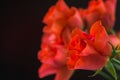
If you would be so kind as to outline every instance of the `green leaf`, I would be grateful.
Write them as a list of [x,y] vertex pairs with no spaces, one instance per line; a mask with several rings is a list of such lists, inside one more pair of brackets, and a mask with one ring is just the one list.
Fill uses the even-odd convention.
[[96,70],[94,74],[89,76],[89,77],[93,77],[100,73],[102,69],[101,67],[100,69]]
[[111,62],[110,60],[109,60],[106,66],[105,67],[105,68],[112,76],[115,80],[117,80],[117,76],[115,68]]
[[120,65],[120,61],[114,58],[110,59]]
[[110,60],[112,60],[112,62],[116,68],[116,69],[120,71],[120,61],[114,58]]

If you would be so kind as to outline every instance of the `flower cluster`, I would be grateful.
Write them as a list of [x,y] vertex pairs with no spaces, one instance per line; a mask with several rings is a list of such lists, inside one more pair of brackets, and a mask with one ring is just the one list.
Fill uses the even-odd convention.
[[41,48],[38,53],[38,58],[41,62],[42,64],[38,71],[40,79],[41,78],[52,74],[56,74],[55,79],[56,80],[69,80],[73,73],[75,69],[92,70],[97,70],[103,68],[107,63],[112,55],[113,49],[113,48],[117,47],[117,51],[119,49],[120,39],[118,38],[120,34],[108,34],[108,32],[111,32],[113,28],[115,22],[115,18],[116,0],[90,0],[88,7],[85,9],[73,7],[68,7],[64,0],[58,0],[56,4],[51,7],[50,8],[44,18],[43,21],[45,23],[45,27],[43,29],[43,33],[44,33],[42,37]]

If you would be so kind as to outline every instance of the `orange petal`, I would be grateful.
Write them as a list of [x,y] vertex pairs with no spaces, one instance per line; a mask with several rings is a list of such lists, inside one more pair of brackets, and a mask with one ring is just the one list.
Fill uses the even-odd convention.
[[101,54],[98,54],[94,53],[96,54],[92,54],[85,56],[80,56],[79,60],[76,62],[75,67],[74,69],[78,69],[91,70],[96,70],[105,66],[106,63],[108,58],[100,55]]
[[48,47],[50,46],[42,45],[42,51],[41,49],[38,53],[38,58],[41,62],[49,64],[54,65],[54,61],[53,60],[56,54],[56,49],[54,48]]
[[69,25],[71,29],[72,30],[77,27],[81,29],[82,29],[84,25],[83,24],[82,18],[81,17],[78,11],[75,7],[72,7],[71,10],[71,14],[68,20]]
[[43,22],[47,24],[51,24],[56,20],[60,18],[65,17],[66,14],[67,16],[67,11],[69,10],[68,6],[65,4],[64,0],[57,0],[59,1],[55,4],[57,5],[52,6],[49,10],[47,14],[45,16]]
[[76,51],[80,52],[86,47],[86,43],[81,39],[79,35],[75,35],[71,40],[69,44],[69,48],[68,46],[69,50],[78,50]]
[[72,50],[71,52],[70,50],[70,55],[68,56],[70,56],[68,61],[67,64],[68,68],[70,69],[74,69],[76,63],[79,58],[79,52],[78,52],[74,50]]
[[76,34],[80,36],[78,37],[83,40],[86,40],[90,42],[93,42],[95,38],[94,39],[94,35],[87,34],[87,33],[83,31],[78,28],[76,28],[72,31],[72,35],[71,33],[72,37],[76,35]]
[[52,24],[55,19],[55,17],[59,17],[57,16],[54,17],[53,15],[59,14],[60,17],[61,13],[60,15],[59,13],[55,8],[55,6],[54,6],[50,7],[50,8],[44,18],[43,21],[45,24]]
[[71,32],[69,28],[70,27],[65,27],[62,32],[62,36],[63,40],[65,46],[67,46],[70,40],[71,36]]
[[46,64],[41,64],[43,65],[39,68],[38,73],[39,77],[41,78],[45,77],[49,75],[55,74],[56,72],[56,68],[50,65]]
[[104,56],[100,54],[99,53],[99,52],[95,50],[92,46],[88,45],[87,45],[83,51],[81,52],[80,53],[72,50],[71,53],[70,58],[67,63],[68,68],[72,70],[77,69],[93,70],[96,70],[100,68],[104,67],[105,63],[106,64],[108,57]]
[[67,57],[66,59],[67,55],[66,52],[67,52],[65,48],[66,47],[61,46],[57,45],[59,46],[56,46],[57,50],[56,54],[54,58],[54,63],[57,65],[54,65],[59,67],[60,66],[65,66],[66,65]]
[[57,71],[56,75],[55,80],[69,80],[72,75],[73,71],[74,70],[68,70],[68,68],[63,66],[64,67],[59,68]]
[[116,4],[117,0],[106,0],[104,4],[106,8],[107,11],[105,15],[103,16],[102,21],[105,26],[108,30],[113,28],[114,27],[115,19],[116,8]]
[[[109,39],[108,35],[104,27],[102,26],[101,21],[97,21],[97,22],[93,24],[90,30],[90,34],[95,36],[95,38],[94,47],[99,51],[103,51],[106,45],[110,45],[108,43]],[[106,55],[108,54],[103,54]],[[110,53],[109,52],[109,54],[110,54]]]
[[66,15],[67,15],[69,11],[69,7],[68,6],[65,2],[64,0],[58,0],[57,5],[56,3],[56,8],[62,13]]
[[90,27],[91,27],[92,24],[96,21],[100,19],[101,19],[101,17],[105,14],[106,10],[106,8],[105,8],[103,0],[91,0],[89,3],[88,9],[85,9],[83,13],[84,13],[84,18],[87,23],[87,26]]

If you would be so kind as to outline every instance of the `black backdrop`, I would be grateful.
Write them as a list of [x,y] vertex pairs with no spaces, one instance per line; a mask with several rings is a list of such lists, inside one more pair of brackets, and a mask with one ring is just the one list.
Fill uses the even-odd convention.
[[[0,40],[1,44],[0,45],[1,46],[0,53],[0,80],[53,80],[54,76],[48,77],[41,79],[38,78],[38,76],[37,71],[40,65],[40,63],[37,59],[37,53],[40,48],[40,40],[42,33],[42,29],[44,25],[42,22],[43,17],[47,11],[50,6],[54,4],[58,0],[7,0],[9,1],[5,0],[0,2],[2,7],[1,12],[1,17],[2,21],[0,28],[1,31],[0,32],[1,37]],[[100,76],[98,76],[94,78],[88,78],[87,76],[91,74],[93,72],[87,71],[78,71],[72,76],[71,80],[100,80]],[[87,6],[88,2],[88,0],[66,0],[66,1],[69,6],[73,6],[80,7],[80,6],[85,8]],[[116,20],[115,29],[118,30],[120,29],[119,27],[120,25],[119,20],[120,22],[120,11],[119,9],[120,5],[120,1],[118,0],[117,7],[116,16]]]

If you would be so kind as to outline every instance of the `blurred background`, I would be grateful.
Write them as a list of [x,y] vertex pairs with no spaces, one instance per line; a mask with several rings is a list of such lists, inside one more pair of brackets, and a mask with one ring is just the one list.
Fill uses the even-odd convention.
[[[42,22],[42,20],[49,7],[56,3],[57,0],[4,0],[0,2],[0,3],[2,7],[1,12],[1,20],[2,18],[0,29],[1,30],[0,33],[1,37],[0,40],[1,44],[0,55],[0,80],[53,80],[54,76],[55,75],[41,79],[38,78],[38,69],[40,66],[41,65],[37,58],[37,53],[40,48],[41,37],[42,33],[42,29],[44,25]],[[88,75],[94,74],[92,73],[94,72],[81,70],[82,71],[76,71],[74,75],[72,76],[71,80],[101,80],[101,76],[97,76],[93,78],[89,78]],[[81,7],[86,8],[89,0],[65,0],[68,5],[71,6]],[[117,1],[116,17],[115,30],[120,30],[120,8],[119,10],[120,4],[120,0]]]

